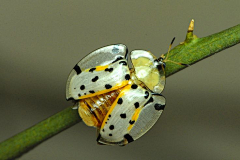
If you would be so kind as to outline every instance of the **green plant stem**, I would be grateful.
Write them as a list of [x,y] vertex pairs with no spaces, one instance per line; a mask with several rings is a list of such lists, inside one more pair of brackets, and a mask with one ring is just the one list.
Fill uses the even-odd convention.
[[[0,143],[0,159],[11,159],[19,157],[23,154],[39,144],[44,141],[62,131],[72,126],[81,121],[80,117],[78,115],[77,110],[74,110],[70,107],[69,107],[45,120],[26,130]],[[199,61],[220,51],[237,44],[240,42],[240,25],[238,25],[218,33],[202,38],[197,38],[193,33],[193,29],[188,31],[185,41],[174,48],[169,52],[168,60],[179,62],[187,64],[193,64]],[[166,60],[166,77],[167,77],[185,68],[184,66],[176,64]]]
[[17,158],[26,152],[30,150],[42,142],[46,140],[64,130],[68,128],[81,121],[81,120],[77,112],[77,110],[73,110],[70,106],[62,111],[56,114],[45,120],[44,120],[30,128],[25,130],[22,132],[12,137],[1,143],[0,144],[0,158],[1,160]]
[[[223,31],[206,37],[200,38],[198,38],[190,32],[191,33],[187,33],[187,36],[184,42],[180,44],[171,50],[168,57],[169,60],[182,63],[191,65],[218,52],[237,44],[240,42],[240,24]],[[186,67],[169,62],[166,62],[166,77],[167,77],[185,68],[187,68]]]

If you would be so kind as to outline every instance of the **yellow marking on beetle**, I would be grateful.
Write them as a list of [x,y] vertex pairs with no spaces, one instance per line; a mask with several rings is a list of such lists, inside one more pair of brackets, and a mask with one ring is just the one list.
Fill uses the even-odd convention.
[[98,95],[100,95],[111,91],[116,90],[122,87],[127,85],[129,82],[130,81],[125,80],[123,81],[122,82],[115,85],[115,86],[110,89],[101,90],[101,91],[91,94],[87,95],[82,95],[84,96],[79,97],[79,99],[82,99],[95,96]]
[[[108,65],[104,65],[106,66],[98,66],[94,67],[97,68],[93,71],[100,71],[104,70],[110,66]],[[91,68],[84,70],[84,72],[89,72],[89,71]]]
[[112,112],[116,105],[118,101],[118,99],[124,95],[125,95],[125,93],[129,91],[131,89],[131,85],[126,85],[128,86],[125,86],[118,96],[113,103],[110,108],[107,114],[104,119],[102,124],[101,129],[103,129],[105,125],[105,123],[107,120],[109,116]]
[[[136,109],[134,115],[132,116],[131,121],[136,121],[134,122],[135,124],[139,116],[140,112],[142,108],[143,107]],[[127,130],[129,130],[127,131],[131,130],[134,124],[130,124]]]

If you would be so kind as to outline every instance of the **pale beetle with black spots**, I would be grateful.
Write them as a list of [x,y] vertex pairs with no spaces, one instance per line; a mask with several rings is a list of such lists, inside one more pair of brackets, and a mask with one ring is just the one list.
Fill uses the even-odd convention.
[[[116,145],[123,146],[137,139],[147,132],[156,122],[159,118],[165,107],[165,99],[161,94],[164,88],[165,82],[165,74],[164,70],[165,64],[163,59],[157,58],[150,52],[142,50],[135,50],[128,54],[126,45],[121,44],[117,44],[104,47],[96,50],[89,54],[76,64],[68,77],[66,89],[66,96],[67,100],[74,100],[75,104],[78,109],[79,114],[86,125],[96,127],[97,129],[97,141],[99,144]],[[128,61],[129,57],[133,67],[134,68],[129,68]]]

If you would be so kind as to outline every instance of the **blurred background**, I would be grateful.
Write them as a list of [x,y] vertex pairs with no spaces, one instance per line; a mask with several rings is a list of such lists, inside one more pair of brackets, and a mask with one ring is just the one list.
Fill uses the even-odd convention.
[[[227,29],[240,23],[239,0],[222,1],[214,0],[210,1],[206,0],[197,1],[185,0],[115,1],[99,1],[95,0],[89,1],[65,0],[39,1],[24,0],[22,1],[1,1],[0,8],[0,84],[1,89],[0,126],[0,142],[16,134],[73,104],[65,100],[65,86],[68,75],[75,64],[83,57],[97,48],[111,44],[122,43],[128,46],[129,51],[136,49],[143,49],[148,50],[158,56],[166,52],[173,37],[177,37],[173,47],[184,41],[190,20],[194,17],[195,23],[195,34],[200,38]],[[240,98],[239,94],[240,82],[239,67],[240,53],[239,55],[240,45],[236,45],[219,53],[167,78],[167,84],[163,94],[167,100],[167,105],[163,114],[154,127],[145,135],[136,141],[124,147],[100,146],[96,144],[96,132],[94,128],[88,127],[82,122],[49,139],[21,157],[20,160],[65,159],[78,159],[99,160],[112,159],[116,160],[129,159],[151,159],[170,160],[174,159],[185,160],[191,159],[198,160],[240,159],[240,106]]]

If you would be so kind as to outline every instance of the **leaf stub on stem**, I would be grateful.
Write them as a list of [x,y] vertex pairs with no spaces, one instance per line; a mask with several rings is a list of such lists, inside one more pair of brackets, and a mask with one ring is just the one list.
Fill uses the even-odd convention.
[[[197,36],[193,34],[193,30],[194,26],[194,22],[193,19],[190,23],[189,27],[191,32],[187,32],[186,38],[184,42],[173,48],[170,52],[169,59],[176,62],[180,62],[186,64],[191,65],[218,52],[227,48],[234,45],[238,44],[240,41],[240,24],[236,26],[230,28],[218,33],[205,37],[201,38],[197,38]],[[166,65],[166,77],[167,77],[185,68],[185,67],[167,62]]]

